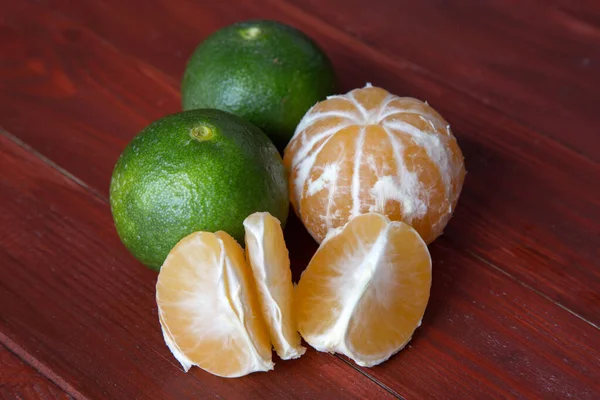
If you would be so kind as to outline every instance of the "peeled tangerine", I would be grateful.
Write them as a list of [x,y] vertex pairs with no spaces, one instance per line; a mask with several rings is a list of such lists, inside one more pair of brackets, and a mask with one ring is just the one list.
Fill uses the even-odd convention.
[[302,275],[296,290],[296,313],[299,331],[304,339],[317,350],[341,353],[349,357],[362,366],[371,366],[381,363],[400,350],[408,343],[414,331],[420,324],[428,301],[431,283],[431,259],[425,243],[417,232],[406,223],[393,221],[380,214],[365,214],[356,217],[335,233],[328,236],[319,248]]
[[312,236],[320,243],[329,231],[342,226],[353,217],[368,212],[381,213],[396,221],[403,221],[414,227],[428,244],[440,235],[451,216],[461,190],[465,174],[463,156],[447,122],[428,104],[413,98],[395,96],[384,90],[368,84],[365,88],[354,90],[344,95],[332,96],[314,106],[302,119],[285,151],[284,162],[290,174],[290,190],[293,207]]
[[160,322],[165,341],[173,354],[186,371],[194,364],[213,374],[225,377],[236,377],[259,371],[273,370],[271,342],[282,359],[299,357],[305,351],[300,345],[300,338],[291,315],[293,289],[288,258],[279,221],[270,215],[262,214],[249,217],[245,222],[251,266],[245,261],[243,248],[226,232],[196,232],[181,240],[170,252],[160,271],[156,288],[156,297]]

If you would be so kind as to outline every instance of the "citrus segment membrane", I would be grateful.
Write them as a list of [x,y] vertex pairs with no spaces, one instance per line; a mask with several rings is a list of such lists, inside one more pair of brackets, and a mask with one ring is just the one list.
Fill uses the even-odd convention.
[[304,354],[306,349],[300,345],[301,339],[297,331],[293,310],[293,286],[291,274],[289,257],[280,223],[278,219],[265,212],[251,214],[244,222],[247,261],[251,267],[257,287],[258,297],[262,312],[269,329],[271,341],[279,357],[283,360],[297,358]]
[[211,233],[197,232],[182,239],[168,255],[160,271],[156,287],[156,296],[160,321],[166,343],[186,371],[194,364],[213,374],[224,377],[236,377],[259,371],[266,371],[273,368],[268,330],[261,315],[251,271],[245,262],[243,250],[231,236],[224,232]]
[[386,360],[406,345],[421,322],[429,297],[431,282],[431,260],[426,244],[415,230],[403,222],[392,221],[380,214],[368,213],[353,218],[342,228],[331,234],[321,245],[305,270],[296,289],[296,310],[299,330],[303,338],[317,350],[344,354],[362,366],[374,366]]

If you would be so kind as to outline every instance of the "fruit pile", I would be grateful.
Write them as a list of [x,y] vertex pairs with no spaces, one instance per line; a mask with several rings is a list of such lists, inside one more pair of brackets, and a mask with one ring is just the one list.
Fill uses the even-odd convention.
[[[220,29],[199,45],[189,60],[182,83],[183,112],[164,117],[145,128],[124,150],[114,169],[110,189],[110,201],[115,225],[122,242],[140,262],[159,271],[156,293],[160,325],[167,346],[186,371],[194,365],[221,377],[236,377],[273,368],[272,348],[282,360],[297,358],[306,352],[300,337],[317,350],[344,354],[363,367],[381,363],[406,346],[424,316],[431,285],[431,259],[426,245],[441,235],[457,204],[465,175],[463,156],[447,122],[426,103],[413,98],[399,97],[369,84],[343,95],[335,95],[335,78],[330,60],[311,39],[294,28],[272,21],[248,21]],[[290,204],[308,231],[320,245],[294,288],[282,226],[286,221]]]
[[279,220],[267,213],[254,213],[244,220],[246,255],[240,245],[226,232],[196,232],[182,239],[170,253],[162,267],[157,284],[156,294],[161,326],[166,343],[187,372],[192,365],[197,365],[213,374],[226,377],[238,377],[257,371],[266,371],[272,369],[271,350],[272,345],[280,358],[285,360],[300,357],[306,350],[301,346],[292,309],[293,288],[290,269],[290,264]]

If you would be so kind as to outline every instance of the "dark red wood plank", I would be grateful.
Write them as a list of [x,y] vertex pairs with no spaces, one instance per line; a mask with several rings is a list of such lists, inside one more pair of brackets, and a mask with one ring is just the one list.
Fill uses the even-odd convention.
[[[491,398],[596,399],[600,391],[600,331],[531,290],[519,284],[497,269],[483,267],[485,262],[467,253],[450,240],[442,237],[431,246],[433,265],[433,283],[430,301],[422,324],[406,349],[383,364],[364,371],[407,399],[418,398],[470,399]],[[309,248],[310,236],[301,228],[299,220],[293,218],[291,226],[286,227],[286,236],[297,277],[317,244]]]
[[[368,372],[377,379],[409,398],[432,398],[442,392],[449,398],[480,398],[485,395],[498,398],[528,398],[561,399],[569,398],[596,399],[600,391],[600,332],[530,290],[516,284],[500,272],[481,268],[482,261],[456,249],[456,243],[440,242],[432,247],[434,263],[434,285],[429,307],[423,322],[422,330],[412,343],[406,354]],[[418,383],[406,379],[407,375],[420,378]]]
[[[179,398],[199,394],[238,397],[250,392],[265,398],[332,396],[384,396],[387,392],[330,355],[310,351],[300,360],[278,363],[274,373],[253,375],[237,380],[223,380],[195,370],[188,376],[181,372],[163,344],[157,321],[153,290],[155,274],[132,260],[116,238],[107,205],[2,136],[0,140],[2,183],[0,201],[6,205],[0,226],[4,240],[0,248],[0,261],[4,267],[0,272],[1,331],[39,361],[87,396],[132,397],[158,394],[162,398]],[[497,271],[479,267],[479,261],[457,250],[455,246],[443,240],[433,246],[434,282],[431,301],[423,325],[408,348],[383,365],[364,371],[402,395],[410,397],[434,397],[444,392],[446,398],[476,397],[481,395],[562,398],[569,396],[592,399],[599,390],[597,375],[600,370],[600,336],[594,328]],[[310,254],[308,235],[292,225],[287,233],[296,272],[305,264],[297,262]]]
[[[556,2],[540,1],[490,1],[450,2],[437,0],[415,1],[405,0],[397,1],[375,0],[366,7],[363,0],[330,0],[325,7],[319,0],[289,0],[301,9],[306,10],[393,58],[407,61],[416,68],[423,69],[435,79],[503,111],[513,118],[554,138],[596,161],[600,161],[600,145],[596,139],[600,118],[595,106],[600,102],[600,23],[586,20],[584,16],[572,13]],[[590,11],[600,9],[597,1]],[[565,1],[566,6],[579,2]]]
[[73,398],[70,396],[40,373],[25,363],[14,354],[10,352],[7,348],[0,344],[0,398],[5,399],[37,400],[41,399],[66,400]]
[[[114,5],[100,4],[73,4],[72,0],[42,0],[45,4],[85,22],[101,35],[128,53],[139,55],[145,60],[176,77],[181,76],[186,58],[191,50],[182,51],[182,44],[194,46],[199,38],[225,24],[250,17],[261,18],[296,19],[300,14],[309,13],[394,59],[412,74],[417,73],[496,108],[520,122],[554,138],[596,161],[600,161],[600,146],[594,139],[600,118],[594,110],[600,94],[595,88],[600,84],[600,64],[593,61],[600,56],[600,28],[597,3],[561,2],[529,1],[517,6],[514,1],[448,2],[429,0],[420,2],[376,0],[366,6],[364,0],[321,2],[317,0],[288,0],[274,0],[241,4],[230,8],[229,3],[208,5],[182,0],[175,3],[158,1],[129,3],[114,19],[119,29],[104,23],[105,15],[114,10]],[[123,31],[136,28],[149,33],[155,41],[148,47],[145,35],[122,35]],[[151,15],[159,15],[166,20],[181,21],[168,26],[154,23]],[[130,22],[138,13],[146,17],[134,25]],[[189,21],[197,21],[202,14],[202,24],[194,24]],[[199,32],[193,36],[187,32]]]
[[0,304],[0,337],[6,346],[18,346],[26,355],[63,380],[82,396],[101,399],[161,398],[166,399],[203,398],[260,399],[307,398],[394,398],[391,394],[338,358],[310,350],[301,359],[287,362],[276,361],[275,372],[254,374],[238,379],[217,378],[196,368],[185,375],[163,342],[156,311],[155,290],[156,273],[145,268],[134,260],[120,243],[113,226],[109,208],[105,201],[95,196],[4,136],[0,134],[0,202],[3,206],[0,215]]
[[[318,19],[277,2],[270,9],[251,3],[241,3],[234,7],[219,3],[201,5],[181,0],[177,3],[114,3],[110,8],[100,2],[77,2],[62,10],[69,18],[26,3],[13,6],[10,19],[5,18],[2,39],[11,50],[0,92],[0,119],[11,131],[84,180],[101,193],[106,193],[113,163],[128,139],[151,119],[179,108],[176,83],[185,59],[199,40],[221,25],[240,19],[261,16],[280,19],[300,27],[319,40],[331,55],[341,77],[343,90],[361,85],[370,80],[392,91],[426,99],[443,113],[451,123],[465,154],[469,173],[456,216],[446,232],[453,242],[470,253],[485,259],[596,324],[600,324],[600,275],[597,262],[600,245],[600,187],[600,166],[490,108],[369,47]],[[64,85],[74,88],[68,95],[62,92]],[[111,24],[100,23],[110,17]],[[37,118],[28,117],[34,111]]]
[[[0,60],[0,92],[3,96],[2,103],[5,108],[0,117],[2,127],[14,129],[23,138],[66,167],[78,171],[77,176],[106,192],[110,179],[110,171],[118,156],[116,149],[121,148],[149,121],[179,110],[178,92],[167,78],[147,64],[134,63],[118,54],[107,44],[96,38],[90,38],[90,34],[66,19],[50,15],[30,14],[35,9],[25,2],[13,2],[6,5],[5,10],[0,16],[0,47],[7,50]],[[65,158],[70,163],[62,163]]]

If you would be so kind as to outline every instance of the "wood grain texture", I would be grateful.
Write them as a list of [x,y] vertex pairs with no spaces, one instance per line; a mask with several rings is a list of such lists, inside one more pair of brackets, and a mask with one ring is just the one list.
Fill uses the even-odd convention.
[[[484,261],[469,254],[444,236],[430,246],[433,263],[433,283],[430,300],[423,322],[407,348],[383,364],[364,371],[407,399],[419,398],[468,399],[492,398],[595,399],[600,392],[600,331],[536,293],[522,286],[499,270],[486,267]],[[298,277],[316,248],[316,244],[309,248],[310,237],[294,217],[285,232],[291,258],[294,276]]]
[[150,121],[180,109],[178,93],[165,77],[148,65],[137,63],[119,53],[99,38],[63,17],[39,12],[27,2],[9,2],[4,8],[6,12],[0,15],[0,47],[7,50],[2,59],[0,90],[5,108],[0,117],[3,127],[13,129],[23,139],[39,148],[43,153],[67,168],[77,172],[78,177],[107,193],[111,170],[118,156],[118,148],[122,149],[133,136]]
[[[8,205],[0,224],[5,241],[0,249],[0,261],[4,267],[0,274],[0,302],[3,306],[2,331],[85,396],[118,398],[157,396],[161,398],[187,398],[197,394],[230,398],[249,392],[251,398],[311,398],[319,396],[383,396],[387,393],[346,364],[332,356],[311,351],[299,360],[278,363],[275,373],[253,375],[237,380],[224,380],[195,369],[188,375],[183,374],[163,344],[157,321],[153,290],[155,274],[135,262],[120,244],[113,229],[107,205],[3,137],[0,143],[3,176],[0,201]],[[448,398],[478,397],[485,394],[495,397],[520,395],[549,398],[592,398],[600,389],[596,375],[600,368],[600,338],[597,330],[497,271],[481,268],[480,262],[457,251],[455,246],[442,240],[433,245],[434,271],[432,297],[423,325],[408,348],[381,366],[364,371],[396,392],[407,397],[432,397],[444,392]],[[305,266],[304,259],[312,253],[308,236],[295,220],[287,231],[295,276]]]
[[[366,6],[364,0],[334,1],[322,4],[317,0],[271,0],[248,2],[233,7],[180,0],[176,5],[154,1],[139,5],[119,5],[118,28],[105,24],[103,16],[114,8],[105,4],[76,4],[71,0],[42,0],[43,4],[86,23],[100,35],[128,54],[135,54],[173,76],[180,77],[188,55],[200,38],[222,26],[246,18],[273,18],[296,22],[303,13],[315,15],[315,20],[346,33],[356,40],[392,58],[405,69],[452,88],[496,109],[527,126],[555,138],[576,151],[600,162],[600,146],[593,135],[600,121],[594,107],[600,95],[595,89],[600,83],[600,63],[594,62],[600,55],[600,8],[597,2],[545,1],[528,1],[516,8],[514,0],[470,2],[449,2],[430,0],[420,2],[375,0]],[[144,13],[143,30],[160,42],[157,46],[145,46],[145,34],[122,36],[135,12]],[[153,14],[178,22],[164,27],[154,23]],[[202,24],[192,24],[201,10]],[[314,31],[316,27],[313,21],[305,31]],[[181,51],[189,44],[189,50]]]
[[[141,2],[83,2],[64,0],[5,2],[0,18],[0,48],[7,49],[0,58],[0,124],[81,180],[82,188],[6,138],[1,138],[0,243],[0,332],[35,361],[73,387],[73,393],[94,398],[158,397],[163,398],[292,398],[339,397],[382,398],[389,394],[374,383],[379,382],[406,398],[599,398],[600,336],[598,329],[553,303],[557,301],[595,324],[600,323],[600,276],[598,261],[600,245],[600,170],[589,134],[575,132],[573,141],[550,130],[532,113],[512,114],[506,91],[494,81],[474,87],[447,52],[439,61],[453,65],[451,79],[440,79],[426,62],[430,54],[405,57],[390,39],[380,44],[354,32],[358,28],[373,33],[353,20],[346,24],[330,24],[324,16],[329,3],[309,13],[283,0],[259,2],[197,2],[189,0]],[[237,20],[257,17],[274,18],[296,25],[317,39],[332,57],[344,91],[371,81],[391,91],[426,99],[450,121],[466,156],[469,173],[458,210],[445,235],[431,247],[434,264],[434,288],[425,320],[409,347],[384,365],[359,372],[336,357],[311,351],[300,360],[276,364],[276,372],[223,381],[199,370],[183,375],[160,338],[153,295],[155,274],[142,268],[118,242],[105,200],[112,167],[124,145],[149,121],[179,109],[178,83],[187,57],[199,41],[214,30]],[[294,217],[286,229],[296,279],[316,247]],[[556,2],[589,28],[599,20],[592,6]],[[579,90],[581,82],[560,66],[547,72]],[[479,60],[474,52],[464,65],[486,69],[495,61],[490,54]],[[578,114],[583,128],[599,126],[587,107]],[[526,101],[537,80],[516,91],[517,101]],[[531,55],[538,62],[550,53],[543,49]],[[505,71],[503,79],[528,79]],[[551,118],[563,112],[551,103]],[[506,10],[502,18],[518,18]]]
[[[600,177],[600,164],[572,151],[486,105],[413,68],[405,61],[394,59],[310,15],[280,1],[269,1],[270,8],[250,2],[231,7],[224,3],[199,4],[180,0],[177,7],[160,3],[116,3],[109,7],[103,3],[54,1],[41,4],[16,3],[9,19],[5,18],[3,37],[7,46],[21,51],[10,53],[8,74],[2,82],[5,88],[0,115],[5,127],[84,180],[100,193],[106,193],[113,164],[127,140],[152,119],[179,109],[177,83],[186,61],[197,42],[218,27],[240,19],[259,17],[274,18],[296,25],[318,39],[333,59],[344,91],[371,81],[395,93],[401,93],[427,100],[449,120],[464,152],[469,173],[456,215],[446,232],[456,245],[494,265],[596,324],[600,324],[600,273],[597,262],[600,246]],[[72,87],[72,94],[61,96],[65,87]],[[27,119],[34,109],[37,119]],[[110,26],[101,22],[111,17]],[[138,14],[144,16],[131,24]]]
[[[600,120],[596,107],[600,100],[600,24],[570,10],[579,2],[518,1],[513,0],[453,2],[435,0],[415,1],[375,1],[367,8],[363,0],[333,0],[324,8],[318,0],[290,0],[290,2],[339,28],[393,58],[407,61],[413,68],[422,70],[434,79],[445,83],[503,112],[522,123],[544,133],[596,161],[600,161],[600,146],[596,135]],[[599,13],[599,2],[584,10]]]
[[44,376],[30,366],[25,363],[14,354],[10,352],[7,348],[0,344],[0,399],[43,400],[67,400],[72,398]]
[[24,349],[32,359],[63,379],[79,397],[106,399],[158,398],[164,399],[211,398],[259,398],[264,399],[305,398],[394,398],[391,394],[338,358],[310,350],[299,360],[276,363],[276,373],[259,373],[236,379],[224,379],[208,374],[197,368],[185,374],[164,344],[158,321],[155,299],[156,272],[150,271],[134,260],[120,243],[113,226],[108,204],[0,134],[0,169],[3,173],[0,190],[0,204],[4,204],[0,219],[0,234],[3,238],[0,248],[0,302],[1,306],[0,332],[7,337],[7,342],[14,343]]

